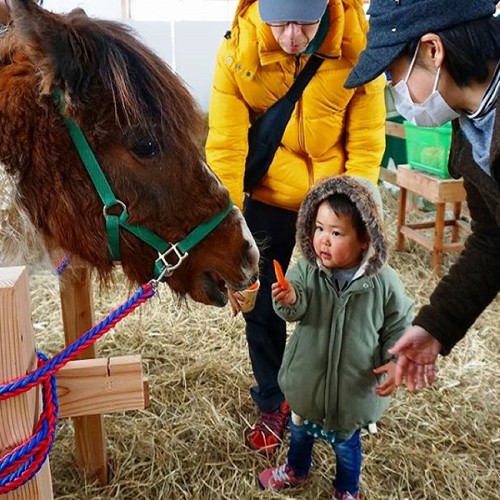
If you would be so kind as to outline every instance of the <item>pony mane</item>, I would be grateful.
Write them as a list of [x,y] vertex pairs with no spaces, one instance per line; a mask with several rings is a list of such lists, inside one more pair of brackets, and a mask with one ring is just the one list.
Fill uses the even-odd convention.
[[[27,40],[23,21],[13,24],[2,43],[14,58],[18,52],[25,53],[42,72],[40,86],[43,94],[50,94],[55,86],[61,86],[68,95],[66,111],[69,115],[78,116],[78,107],[88,107],[91,102],[101,102],[103,90],[110,93],[115,115],[116,120],[122,132],[132,126],[140,132],[154,139],[162,150],[174,150],[177,155],[193,154],[189,147],[198,142],[202,129],[201,110],[185,85],[179,85],[179,79],[162,59],[143,43],[135,30],[129,26],[118,22],[88,17],[82,9],[75,9],[64,17],[44,11],[45,16],[58,18],[64,29],[44,37],[36,37],[36,48],[31,40]],[[177,137],[181,135],[187,139],[179,143],[165,144],[165,137]],[[30,27],[28,32],[31,37],[36,28]],[[5,48],[0,54],[5,64]],[[152,116],[156,125],[151,129]]]

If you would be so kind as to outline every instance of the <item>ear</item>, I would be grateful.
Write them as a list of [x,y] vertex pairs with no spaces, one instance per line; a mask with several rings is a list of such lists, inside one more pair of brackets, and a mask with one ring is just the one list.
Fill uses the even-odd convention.
[[420,40],[420,50],[422,55],[425,59],[424,63],[435,67],[436,68],[442,66],[445,54],[445,49],[441,39],[437,34],[429,33],[422,36]]
[[66,16],[55,14],[44,9],[32,0],[9,0],[14,33],[23,50],[41,73],[41,93],[50,93],[55,86],[60,86],[68,93],[70,98],[76,96],[82,96],[93,75],[91,67],[88,63],[86,49],[79,35],[75,25],[79,19],[86,18],[85,12],[81,9],[76,9]]

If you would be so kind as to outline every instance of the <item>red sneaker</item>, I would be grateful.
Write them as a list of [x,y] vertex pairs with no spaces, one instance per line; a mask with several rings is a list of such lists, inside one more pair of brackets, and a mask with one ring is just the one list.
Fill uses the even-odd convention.
[[260,489],[278,491],[287,487],[295,487],[304,484],[308,476],[302,477],[297,477],[293,468],[286,463],[280,466],[267,469],[260,473],[258,478]]
[[267,456],[271,456],[279,447],[281,443],[285,426],[290,415],[290,408],[287,402],[283,401],[277,409],[273,411],[261,413],[256,423],[247,436],[247,443],[249,447]]

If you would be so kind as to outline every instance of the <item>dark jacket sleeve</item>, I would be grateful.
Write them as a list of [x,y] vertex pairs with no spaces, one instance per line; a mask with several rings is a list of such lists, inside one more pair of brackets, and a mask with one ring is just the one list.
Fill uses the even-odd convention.
[[456,263],[451,267],[449,273],[440,282],[432,294],[428,305],[423,306],[413,323],[424,328],[443,345],[442,354],[448,354],[457,342],[464,337],[469,328],[495,297],[500,289],[500,227],[478,191],[473,185],[465,181],[464,185],[467,193],[467,199],[472,221],[472,233],[467,240],[464,249]]

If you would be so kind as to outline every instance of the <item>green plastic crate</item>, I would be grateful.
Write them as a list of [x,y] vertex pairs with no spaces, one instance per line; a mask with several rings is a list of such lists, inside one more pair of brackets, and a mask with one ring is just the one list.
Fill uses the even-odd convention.
[[450,121],[441,127],[418,127],[406,121],[404,121],[408,162],[412,169],[424,171],[443,178],[449,178],[448,165],[448,160],[451,142],[451,134],[452,130]]

